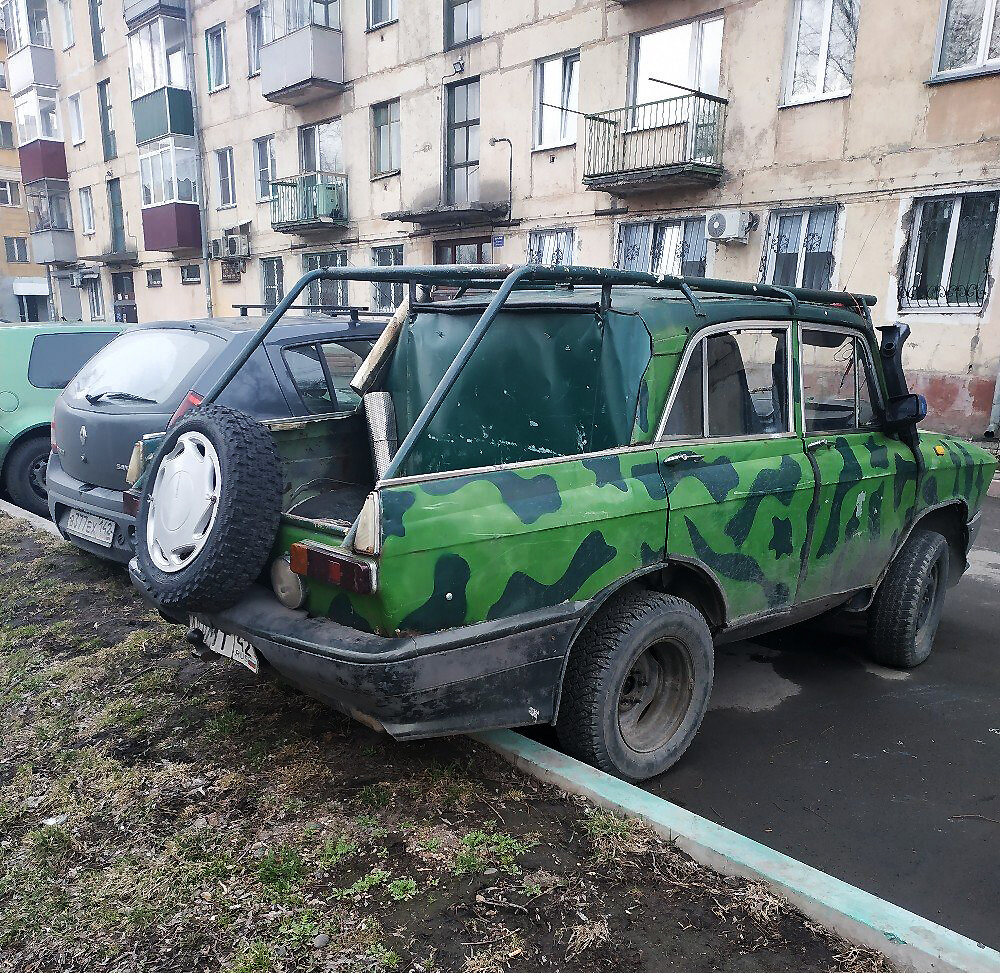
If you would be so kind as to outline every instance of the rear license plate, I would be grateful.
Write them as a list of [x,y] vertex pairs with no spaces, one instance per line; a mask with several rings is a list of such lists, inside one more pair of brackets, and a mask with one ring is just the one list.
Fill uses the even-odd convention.
[[256,649],[246,639],[232,634],[223,632],[209,625],[192,614],[190,618],[190,628],[201,632],[206,646],[212,651],[219,655],[242,665],[255,674],[259,674],[259,661]]
[[76,510],[70,510],[66,528],[67,532],[106,548],[110,548],[113,542],[115,525],[113,521]]

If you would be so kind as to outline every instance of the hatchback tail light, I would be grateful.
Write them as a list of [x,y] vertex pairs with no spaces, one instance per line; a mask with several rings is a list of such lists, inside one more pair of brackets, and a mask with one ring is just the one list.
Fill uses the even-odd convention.
[[315,543],[305,541],[293,543],[290,549],[290,568],[295,574],[337,586],[359,594],[372,594],[376,589],[375,569],[372,563],[352,558],[331,547]]
[[167,428],[171,427],[177,422],[190,410],[200,405],[203,401],[203,397],[192,390],[188,392],[184,399],[173,414],[168,424]]

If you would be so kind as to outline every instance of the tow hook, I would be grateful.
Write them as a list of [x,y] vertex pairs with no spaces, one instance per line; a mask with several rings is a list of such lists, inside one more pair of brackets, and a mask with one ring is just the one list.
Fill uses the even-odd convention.
[[214,661],[217,657],[215,653],[205,644],[203,632],[197,628],[190,628],[185,635],[186,641],[192,646],[191,650],[192,654],[204,662]]

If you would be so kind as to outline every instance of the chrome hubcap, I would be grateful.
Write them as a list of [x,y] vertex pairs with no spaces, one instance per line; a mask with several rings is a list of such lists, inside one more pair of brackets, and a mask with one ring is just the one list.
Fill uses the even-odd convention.
[[182,434],[169,454],[160,464],[150,495],[148,506],[146,540],[149,555],[156,568],[168,573],[180,571],[195,560],[205,545],[215,522],[221,490],[220,462],[216,450],[208,439],[200,433],[193,431]]

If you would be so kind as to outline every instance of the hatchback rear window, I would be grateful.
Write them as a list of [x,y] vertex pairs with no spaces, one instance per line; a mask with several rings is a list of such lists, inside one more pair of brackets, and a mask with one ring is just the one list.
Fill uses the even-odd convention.
[[112,401],[130,405],[140,410],[163,406],[165,411],[171,411],[225,343],[223,339],[213,335],[177,329],[144,329],[124,333],[86,364],[66,390],[66,397],[91,401]]
[[63,389],[86,361],[103,348],[117,336],[113,333],[87,332],[38,334],[33,341],[28,364],[28,382],[38,389]]

